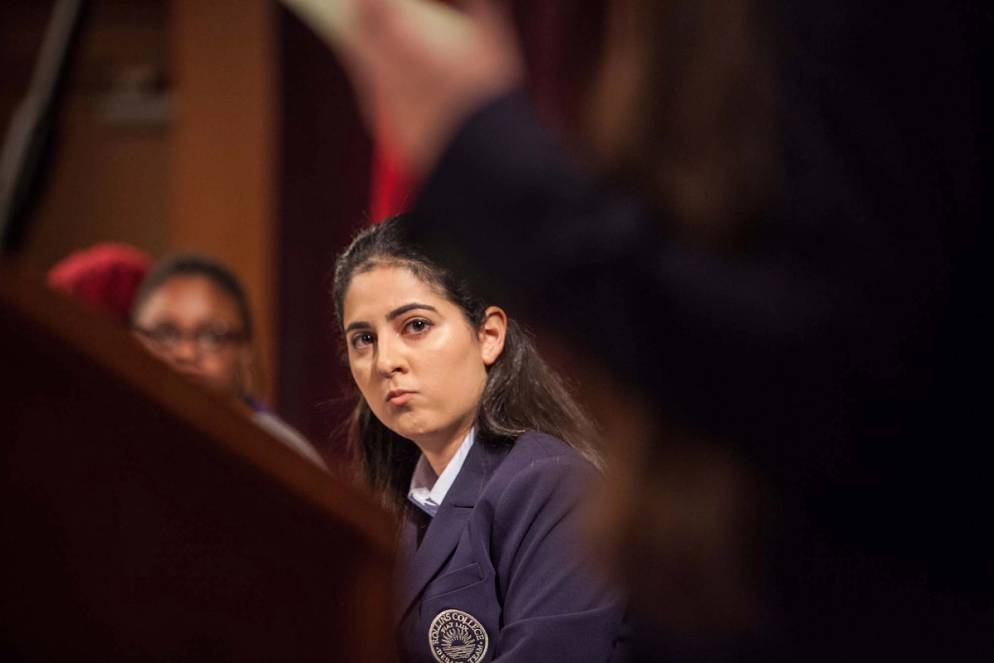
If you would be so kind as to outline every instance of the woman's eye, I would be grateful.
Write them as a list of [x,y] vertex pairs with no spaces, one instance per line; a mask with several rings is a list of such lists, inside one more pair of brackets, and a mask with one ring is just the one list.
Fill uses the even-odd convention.
[[373,335],[367,331],[362,333],[358,333],[351,337],[351,344],[356,350],[367,346],[373,343],[374,339]]
[[431,325],[431,324],[428,320],[417,318],[406,323],[404,329],[407,332],[417,334],[422,333],[428,329]]

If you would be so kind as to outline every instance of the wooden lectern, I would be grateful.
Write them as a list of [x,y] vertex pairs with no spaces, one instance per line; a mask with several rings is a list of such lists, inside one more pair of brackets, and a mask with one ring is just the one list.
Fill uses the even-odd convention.
[[142,350],[128,333],[51,291],[10,263],[0,265],[0,498],[3,554],[0,563],[0,660],[388,661],[394,656],[391,612],[392,524],[367,496],[316,468],[258,428],[235,405],[188,382]]

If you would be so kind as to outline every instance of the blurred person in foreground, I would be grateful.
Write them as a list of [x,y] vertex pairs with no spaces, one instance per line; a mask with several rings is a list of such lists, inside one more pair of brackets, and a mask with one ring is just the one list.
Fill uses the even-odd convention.
[[256,423],[316,465],[326,467],[320,456],[304,437],[261,404],[253,395],[253,325],[247,297],[240,283],[230,270],[215,260],[200,255],[186,254],[165,259],[155,264],[143,282],[135,297],[131,312],[131,326],[145,346],[179,372],[216,391],[240,399],[251,409]]
[[747,0],[621,0],[613,3],[601,69],[591,97],[588,142],[595,168],[578,166],[540,123],[520,89],[523,71],[512,28],[499,3],[476,0],[453,7],[415,0],[360,0],[320,3],[289,0],[329,40],[350,72],[370,125],[423,181],[411,223],[412,235],[437,259],[503,293],[536,320],[557,330],[605,368],[626,405],[628,436],[614,435],[617,504],[613,514],[615,557],[635,596],[637,660],[985,660],[994,654],[994,549],[987,531],[994,505],[986,460],[990,429],[978,384],[986,383],[990,324],[976,314],[990,276],[981,229],[991,221],[989,67],[990,10],[971,2],[894,3],[818,0],[800,3]]

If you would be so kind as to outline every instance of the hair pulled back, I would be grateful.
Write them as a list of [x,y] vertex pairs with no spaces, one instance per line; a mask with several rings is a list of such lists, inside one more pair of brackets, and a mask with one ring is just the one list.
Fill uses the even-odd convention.
[[[502,354],[489,368],[475,421],[477,443],[492,445],[510,445],[526,431],[536,431],[555,436],[578,450],[595,465],[601,466],[595,446],[595,430],[589,418],[571,395],[561,379],[541,358],[527,332],[513,320],[509,319]],[[343,304],[348,289],[355,276],[383,266],[404,267],[460,308],[468,324],[476,330],[483,323],[486,308],[492,304],[475,293],[470,283],[433,261],[406,238],[403,216],[397,216],[361,231],[336,261],[332,294],[339,334],[343,331]],[[377,419],[361,395],[357,395],[357,403],[349,424],[348,437],[349,448],[361,476],[391,509],[399,510],[405,502],[411,475],[420,453],[415,444],[390,430]]]

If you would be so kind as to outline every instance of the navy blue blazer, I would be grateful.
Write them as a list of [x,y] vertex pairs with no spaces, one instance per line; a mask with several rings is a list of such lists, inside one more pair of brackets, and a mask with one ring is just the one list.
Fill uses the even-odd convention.
[[599,475],[577,451],[556,438],[537,433],[525,433],[510,447],[495,447],[478,439],[417,547],[417,524],[409,517],[404,522],[400,542],[401,577],[399,637],[406,660],[417,661],[606,661],[611,658],[624,610],[622,598],[598,572],[579,541],[580,508]]

